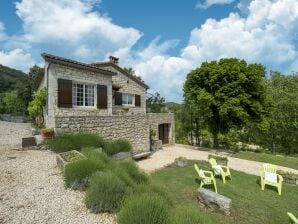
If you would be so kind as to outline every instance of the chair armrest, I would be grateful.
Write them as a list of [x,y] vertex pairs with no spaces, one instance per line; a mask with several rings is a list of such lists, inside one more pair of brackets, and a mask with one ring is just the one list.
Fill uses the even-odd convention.
[[203,170],[204,174],[210,174],[208,175],[213,176],[213,173],[210,171],[204,171]]
[[279,174],[277,174],[278,178],[279,183],[280,182],[283,182],[283,177]]
[[222,168],[228,170],[229,170],[229,167],[227,166],[221,165]]
[[261,178],[264,178],[264,172],[262,171],[259,172]]

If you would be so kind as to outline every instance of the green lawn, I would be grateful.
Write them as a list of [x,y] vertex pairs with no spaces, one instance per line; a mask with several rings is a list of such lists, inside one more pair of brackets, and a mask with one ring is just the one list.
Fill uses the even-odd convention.
[[[217,211],[211,211],[199,205],[196,199],[196,191],[199,185],[196,180],[197,176],[193,167],[193,161],[191,161],[189,166],[182,168],[171,166],[152,174],[153,182],[160,184],[166,187],[170,197],[173,201],[176,209],[190,205],[197,206],[198,213],[201,213],[205,219],[205,223],[235,223],[239,224],[250,223],[254,224],[259,223],[267,224],[274,223],[287,223],[288,219],[286,213],[288,210],[298,217],[298,187],[293,185],[283,184],[282,194],[280,197],[275,189],[266,188],[263,192],[258,183],[258,177],[253,175],[249,175],[242,172],[231,170],[233,181],[227,180],[226,184],[222,183],[221,179],[217,178],[218,193],[228,197],[232,199],[232,206],[231,215],[228,217]],[[197,161],[198,165],[206,170],[210,170],[210,166],[205,162]]]
[[243,159],[256,161],[270,163],[277,165],[283,166],[291,168],[296,169],[298,170],[298,157],[293,157],[280,155],[276,155],[264,153],[257,153],[246,151],[242,151],[231,156]]

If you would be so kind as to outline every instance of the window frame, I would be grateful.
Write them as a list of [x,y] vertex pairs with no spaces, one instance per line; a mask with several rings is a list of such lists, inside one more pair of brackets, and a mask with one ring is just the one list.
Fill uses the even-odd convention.
[[[73,108],[82,109],[93,109],[97,107],[97,85],[89,83],[81,82],[79,82],[73,81],[72,88],[73,94],[73,98],[72,105],[73,103]],[[83,105],[77,105],[77,99],[76,101],[74,100],[76,96],[75,85],[83,85]],[[86,86],[92,86],[93,88],[93,106],[86,106],[86,101],[85,97],[86,95]]]
[[[122,106],[129,107],[135,107],[135,95],[134,94],[126,93],[122,93]],[[123,98],[124,96],[128,96],[126,97],[131,96],[132,98],[132,103],[131,104],[125,103],[124,104]],[[128,97],[127,100],[126,102],[128,102]]]

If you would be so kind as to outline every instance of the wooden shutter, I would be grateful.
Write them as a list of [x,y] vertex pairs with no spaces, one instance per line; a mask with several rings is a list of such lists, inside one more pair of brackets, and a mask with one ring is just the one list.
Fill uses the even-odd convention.
[[139,95],[135,95],[135,106],[140,107],[141,105],[141,96]]
[[58,107],[67,108],[71,108],[72,106],[72,81],[70,80],[58,79]]
[[108,106],[107,97],[108,99],[107,92],[107,86],[103,85],[97,85],[97,108],[102,109],[106,109]]
[[116,92],[115,95],[115,105],[122,105],[122,93],[118,92]]

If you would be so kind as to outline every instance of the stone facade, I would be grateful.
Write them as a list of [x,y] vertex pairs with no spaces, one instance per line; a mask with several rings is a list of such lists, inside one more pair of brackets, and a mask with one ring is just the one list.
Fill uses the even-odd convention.
[[[46,112],[46,126],[51,128],[55,128],[55,116],[86,116],[107,115],[112,114],[112,83],[111,76],[75,68],[67,67],[63,65],[55,64],[51,64],[49,69],[47,82],[49,87],[48,90],[47,103],[48,101]],[[74,84],[75,82],[95,85],[100,84],[108,86],[108,109],[98,109],[95,104],[94,108],[82,108],[78,107],[66,108],[60,108],[57,106],[58,94],[58,78],[72,80]]]
[[115,99],[113,99],[113,114],[125,114],[129,115],[138,114],[145,114],[146,112],[146,88],[142,86],[141,86],[136,82],[120,72],[113,67],[112,66],[108,66],[106,67],[102,67],[104,68],[117,74],[117,75],[113,76],[112,79],[113,84],[114,84],[121,87],[119,90],[119,92],[127,94],[136,94],[141,96],[141,105],[140,107],[128,106],[121,106],[115,105]]
[[148,121],[149,125],[149,128],[155,131],[156,135],[153,140],[157,140],[159,136],[158,137],[159,129],[159,125],[162,124],[170,124],[169,139],[169,144],[175,144],[175,125],[174,114],[172,113],[148,113],[147,116]]
[[147,116],[138,114],[140,115],[131,115],[127,116],[123,115],[101,116],[55,116],[55,122],[56,132],[83,131],[89,131],[94,133],[98,133],[107,139],[115,139],[124,138],[128,139],[131,143],[134,151],[149,151],[150,146],[149,143],[149,128]]
[[[50,128],[54,128],[56,133],[67,132],[88,131],[101,134],[105,139],[114,139],[125,138],[129,140],[132,144],[134,151],[150,151],[150,129],[154,129],[157,135],[154,137],[158,140],[159,124],[170,124],[169,133],[169,144],[175,144],[174,114],[169,113],[151,114],[146,114],[146,85],[139,82],[132,77],[126,74],[122,74],[121,69],[119,70],[111,66],[105,66],[98,68],[91,67],[86,64],[55,56],[45,55],[45,73],[38,86],[38,90],[47,86],[47,105],[45,109],[45,119],[46,127]],[[70,80],[74,83],[95,85],[95,103],[94,107],[79,107],[73,106],[69,108],[58,107],[58,79]],[[141,103],[139,107],[125,105],[119,106],[115,105],[115,90],[113,90],[113,85],[118,87],[121,93],[126,94],[139,95]],[[107,86],[107,109],[98,109],[97,105],[97,85],[103,85]]]

